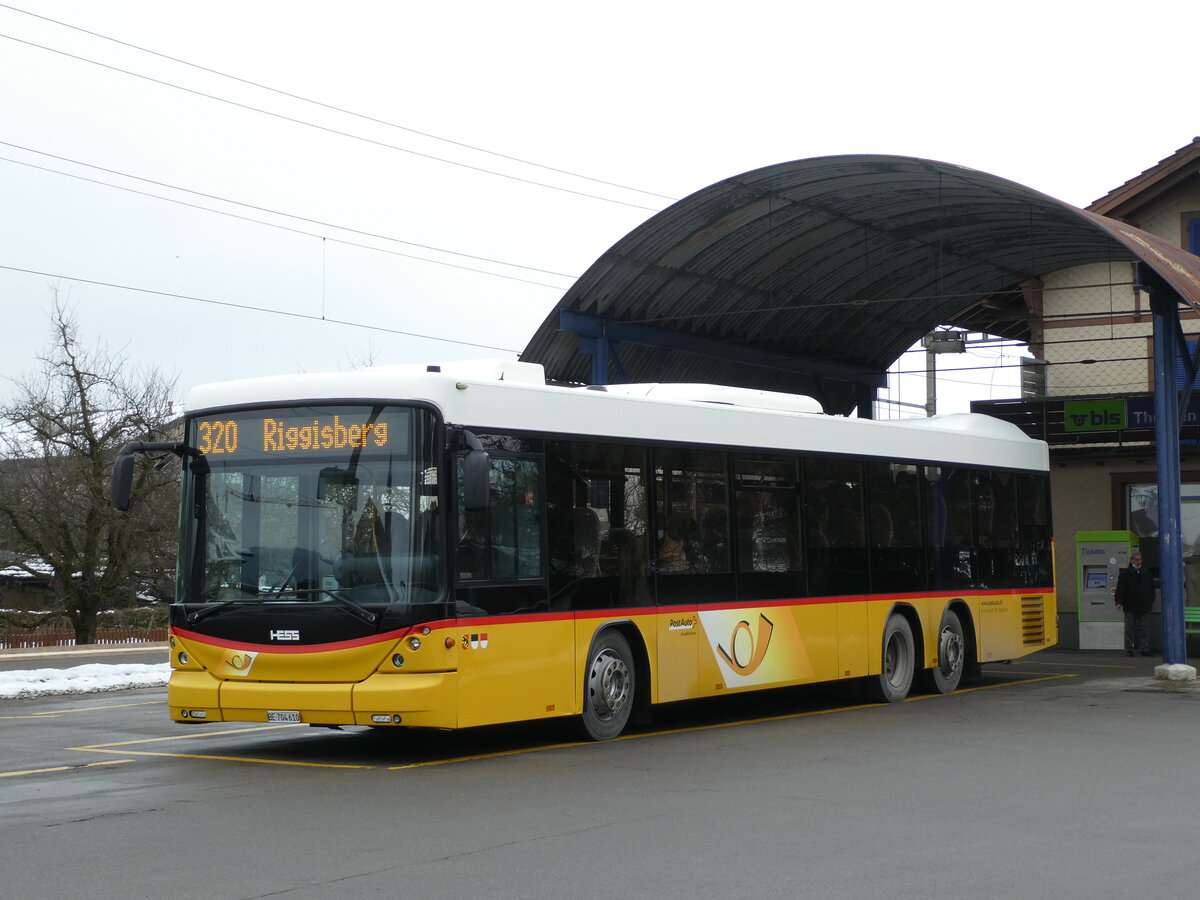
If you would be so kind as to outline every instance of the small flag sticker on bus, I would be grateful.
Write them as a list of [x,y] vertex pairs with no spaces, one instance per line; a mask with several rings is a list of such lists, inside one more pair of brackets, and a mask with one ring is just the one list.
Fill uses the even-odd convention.
[[488,636],[485,632],[481,634],[462,635],[462,645],[464,649],[486,649],[488,645]]

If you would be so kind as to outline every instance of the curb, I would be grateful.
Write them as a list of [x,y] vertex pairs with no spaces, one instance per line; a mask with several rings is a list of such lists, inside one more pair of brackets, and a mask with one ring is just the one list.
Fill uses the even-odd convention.
[[114,654],[149,653],[165,653],[168,645],[166,641],[147,643],[78,645],[0,649],[0,660],[39,659],[78,656],[92,656]]

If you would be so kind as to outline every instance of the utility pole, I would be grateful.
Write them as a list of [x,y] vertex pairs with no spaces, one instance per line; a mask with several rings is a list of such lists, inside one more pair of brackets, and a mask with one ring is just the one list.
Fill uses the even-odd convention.
[[966,351],[967,333],[954,331],[935,331],[925,335],[922,339],[922,345],[926,351],[926,400],[925,409],[927,418],[936,415],[937,410],[936,391],[936,355],[940,353],[962,353]]

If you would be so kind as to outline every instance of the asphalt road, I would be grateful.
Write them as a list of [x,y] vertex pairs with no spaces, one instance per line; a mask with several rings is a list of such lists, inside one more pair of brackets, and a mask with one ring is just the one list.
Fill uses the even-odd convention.
[[1007,666],[987,667],[983,680],[951,696],[918,696],[892,706],[863,706],[846,688],[794,691],[673,706],[661,712],[654,728],[605,744],[575,744],[559,726],[520,726],[441,735],[238,725],[178,726],[166,722],[162,689],[0,702],[0,893],[5,897],[403,898],[531,897],[914,897],[1195,898],[1198,874],[1195,850],[1200,796],[1200,688],[1168,689],[1151,678],[1154,661],[1099,653],[1050,652]]

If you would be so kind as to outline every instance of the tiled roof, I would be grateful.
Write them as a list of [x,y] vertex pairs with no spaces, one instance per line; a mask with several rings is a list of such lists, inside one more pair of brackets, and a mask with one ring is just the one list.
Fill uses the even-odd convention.
[[1127,218],[1147,203],[1174,187],[1182,181],[1200,173],[1200,137],[1195,137],[1190,143],[1092,203],[1087,207],[1089,211],[1116,218]]

